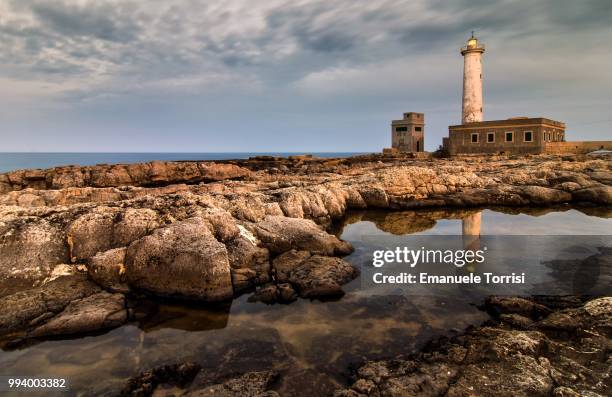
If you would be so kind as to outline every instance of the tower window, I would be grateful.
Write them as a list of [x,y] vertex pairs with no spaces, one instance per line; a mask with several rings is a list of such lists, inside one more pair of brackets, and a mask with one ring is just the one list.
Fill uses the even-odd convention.
[[407,131],[407,127],[403,126],[404,127],[396,127],[396,132],[402,132]]
[[478,143],[479,141],[479,134],[477,133],[472,133],[471,136],[471,143]]
[[493,132],[488,132],[487,135],[487,143],[494,143],[495,141],[495,133]]
[[421,132],[422,131],[422,127],[415,127],[415,131],[417,132]]
[[505,142],[513,142],[514,140],[514,132],[510,131],[509,131],[505,133]]
[[524,131],[524,142],[533,142],[533,135],[532,131]]

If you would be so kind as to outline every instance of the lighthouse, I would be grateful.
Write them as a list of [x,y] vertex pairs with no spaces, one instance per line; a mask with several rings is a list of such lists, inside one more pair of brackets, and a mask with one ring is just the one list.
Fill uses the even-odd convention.
[[461,53],[464,58],[463,88],[462,111],[462,124],[463,124],[483,121],[482,73],[482,55],[485,50],[484,44],[479,43],[473,32],[472,35],[467,41],[467,45],[461,48]]

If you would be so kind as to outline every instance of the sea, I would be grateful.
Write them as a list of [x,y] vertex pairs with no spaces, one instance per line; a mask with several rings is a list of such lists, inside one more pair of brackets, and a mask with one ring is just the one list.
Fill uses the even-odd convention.
[[310,154],[317,157],[333,158],[348,157],[366,153],[360,152],[217,152],[195,153],[167,153],[123,152],[108,153],[100,152],[87,153],[83,152],[69,152],[65,153],[57,152],[0,152],[0,173],[23,169],[41,169],[69,165],[79,165],[83,166],[101,164],[124,164],[146,162],[155,160],[170,161],[186,161],[242,159],[247,159],[251,157],[264,155],[282,157],[297,155]]

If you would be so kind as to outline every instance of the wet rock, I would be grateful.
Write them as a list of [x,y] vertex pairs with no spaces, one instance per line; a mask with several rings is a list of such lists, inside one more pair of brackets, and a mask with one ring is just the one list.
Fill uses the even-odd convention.
[[225,382],[203,386],[193,386],[182,396],[187,397],[245,397],[249,396],[258,397],[279,397],[279,393],[268,389],[278,376],[274,371],[259,371],[257,372],[249,372],[242,375],[223,381]]
[[249,298],[249,302],[261,302],[269,304],[276,303],[289,303],[295,301],[298,296],[293,287],[288,282],[276,285],[270,285],[264,286],[255,291]]
[[574,201],[583,202],[588,202],[596,204],[604,205],[608,205],[612,204],[612,186],[596,186],[574,191],[572,194]]
[[297,294],[293,287],[289,284],[287,283],[277,284],[278,294],[278,300],[283,303],[289,303],[296,300],[297,298]]
[[347,262],[339,258],[315,255],[305,260],[299,267],[290,272],[289,281],[296,289],[301,297],[306,298],[343,296],[344,292],[341,286],[354,278],[358,275],[358,270]]
[[276,285],[269,285],[258,289],[254,294],[249,297],[249,301],[252,302],[274,303],[278,300],[278,289]]
[[292,249],[305,250],[314,254],[329,255],[347,255],[352,251],[352,247],[347,243],[340,240],[336,237],[327,233],[311,220],[276,216],[267,216],[263,221],[256,224],[254,228],[255,233],[265,247],[274,253],[282,253]]
[[[451,339],[443,338],[410,357],[401,359],[367,362],[357,370],[355,381],[350,389],[336,392],[335,396],[402,396],[407,395],[430,396],[544,396],[605,395],[607,388],[606,380],[609,369],[608,357],[604,352],[610,342],[612,319],[610,313],[612,302],[609,298],[596,299],[576,307],[572,299],[566,299],[567,305],[563,307],[563,300],[551,299],[552,307],[547,307],[548,313],[530,307],[523,301],[510,300],[506,297],[488,299],[498,304],[498,308],[511,311],[519,309],[526,313],[545,317],[537,323],[515,313],[500,315],[502,325],[490,320],[486,326],[469,329],[463,334]],[[563,329],[559,326],[567,313],[573,316],[572,323]],[[597,316],[591,316],[585,307],[596,308]],[[538,297],[539,302],[546,302],[545,297]],[[553,329],[551,323],[559,325]]]
[[490,312],[494,314],[498,314],[502,313],[507,314],[516,314],[524,316],[531,319],[540,318],[545,315],[549,314],[551,310],[545,306],[530,300],[518,297],[489,297],[485,303],[485,308]]
[[179,296],[189,298],[195,298],[206,301],[218,301],[231,298],[233,294],[229,260],[225,246],[217,240],[208,228],[206,220],[199,218],[191,218],[156,230],[152,234],[134,242],[127,249],[125,265],[127,278],[131,287],[164,296]]
[[121,294],[113,294],[106,292],[100,292],[81,299],[70,302],[65,309],[43,324],[35,328],[29,333],[28,337],[37,337],[57,335],[70,335],[112,328],[120,325],[126,322],[129,317],[125,301],[125,297]]
[[192,362],[174,364],[161,366],[144,372],[134,377],[129,379],[126,385],[121,391],[119,395],[122,397],[147,397],[152,396],[158,385],[163,384],[175,385],[179,387],[184,387],[194,379],[200,370],[200,365]]
[[522,186],[516,189],[519,194],[526,197],[531,203],[538,204],[547,204],[569,202],[572,200],[572,195],[564,191],[559,190],[540,186]]
[[90,278],[105,289],[112,292],[119,292],[126,293],[130,291],[127,281],[125,264],[126,247],[123,247],[99,253],[91,259],[87,267]]
[[289,280],[289,276],[292,271],[298,267],[307,259],[311,256],[310,252],[306,251],[299,251],[292,249],[280,255],[274,259],[272,263],[272,267],[276,280],[282,282],[286,282]]
[[507,323],[514,328],[521,329],[528,329],[532,326],[534,322],[529,318],[525,317],[521,315],[512,313],[513,314],[500,314],[500,321]]

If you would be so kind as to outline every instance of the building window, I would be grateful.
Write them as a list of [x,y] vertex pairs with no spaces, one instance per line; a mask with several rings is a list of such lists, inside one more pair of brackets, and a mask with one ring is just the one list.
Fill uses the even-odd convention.
[[488,132],[487,135],[487,143],[494,143],[495,141],[495,133],[493,132]]
[[532,131],[524,131],[524,142],[533,142],[533,135]]
[[417,132],[421,132],[422,131],[422,127],[415,127],[415,131]]
[[396,130],[395,128],[396,132],[398,132],[407,131],[407,127],[403,126],[404,127],[396,127]]
[[510,131],[509,131],[505,133],[505,142],[513,142],[514,140],[514,132]]
[[471,143],[478,143],[479,141],[479,134],[477,133],[472,133],[471,136]]

